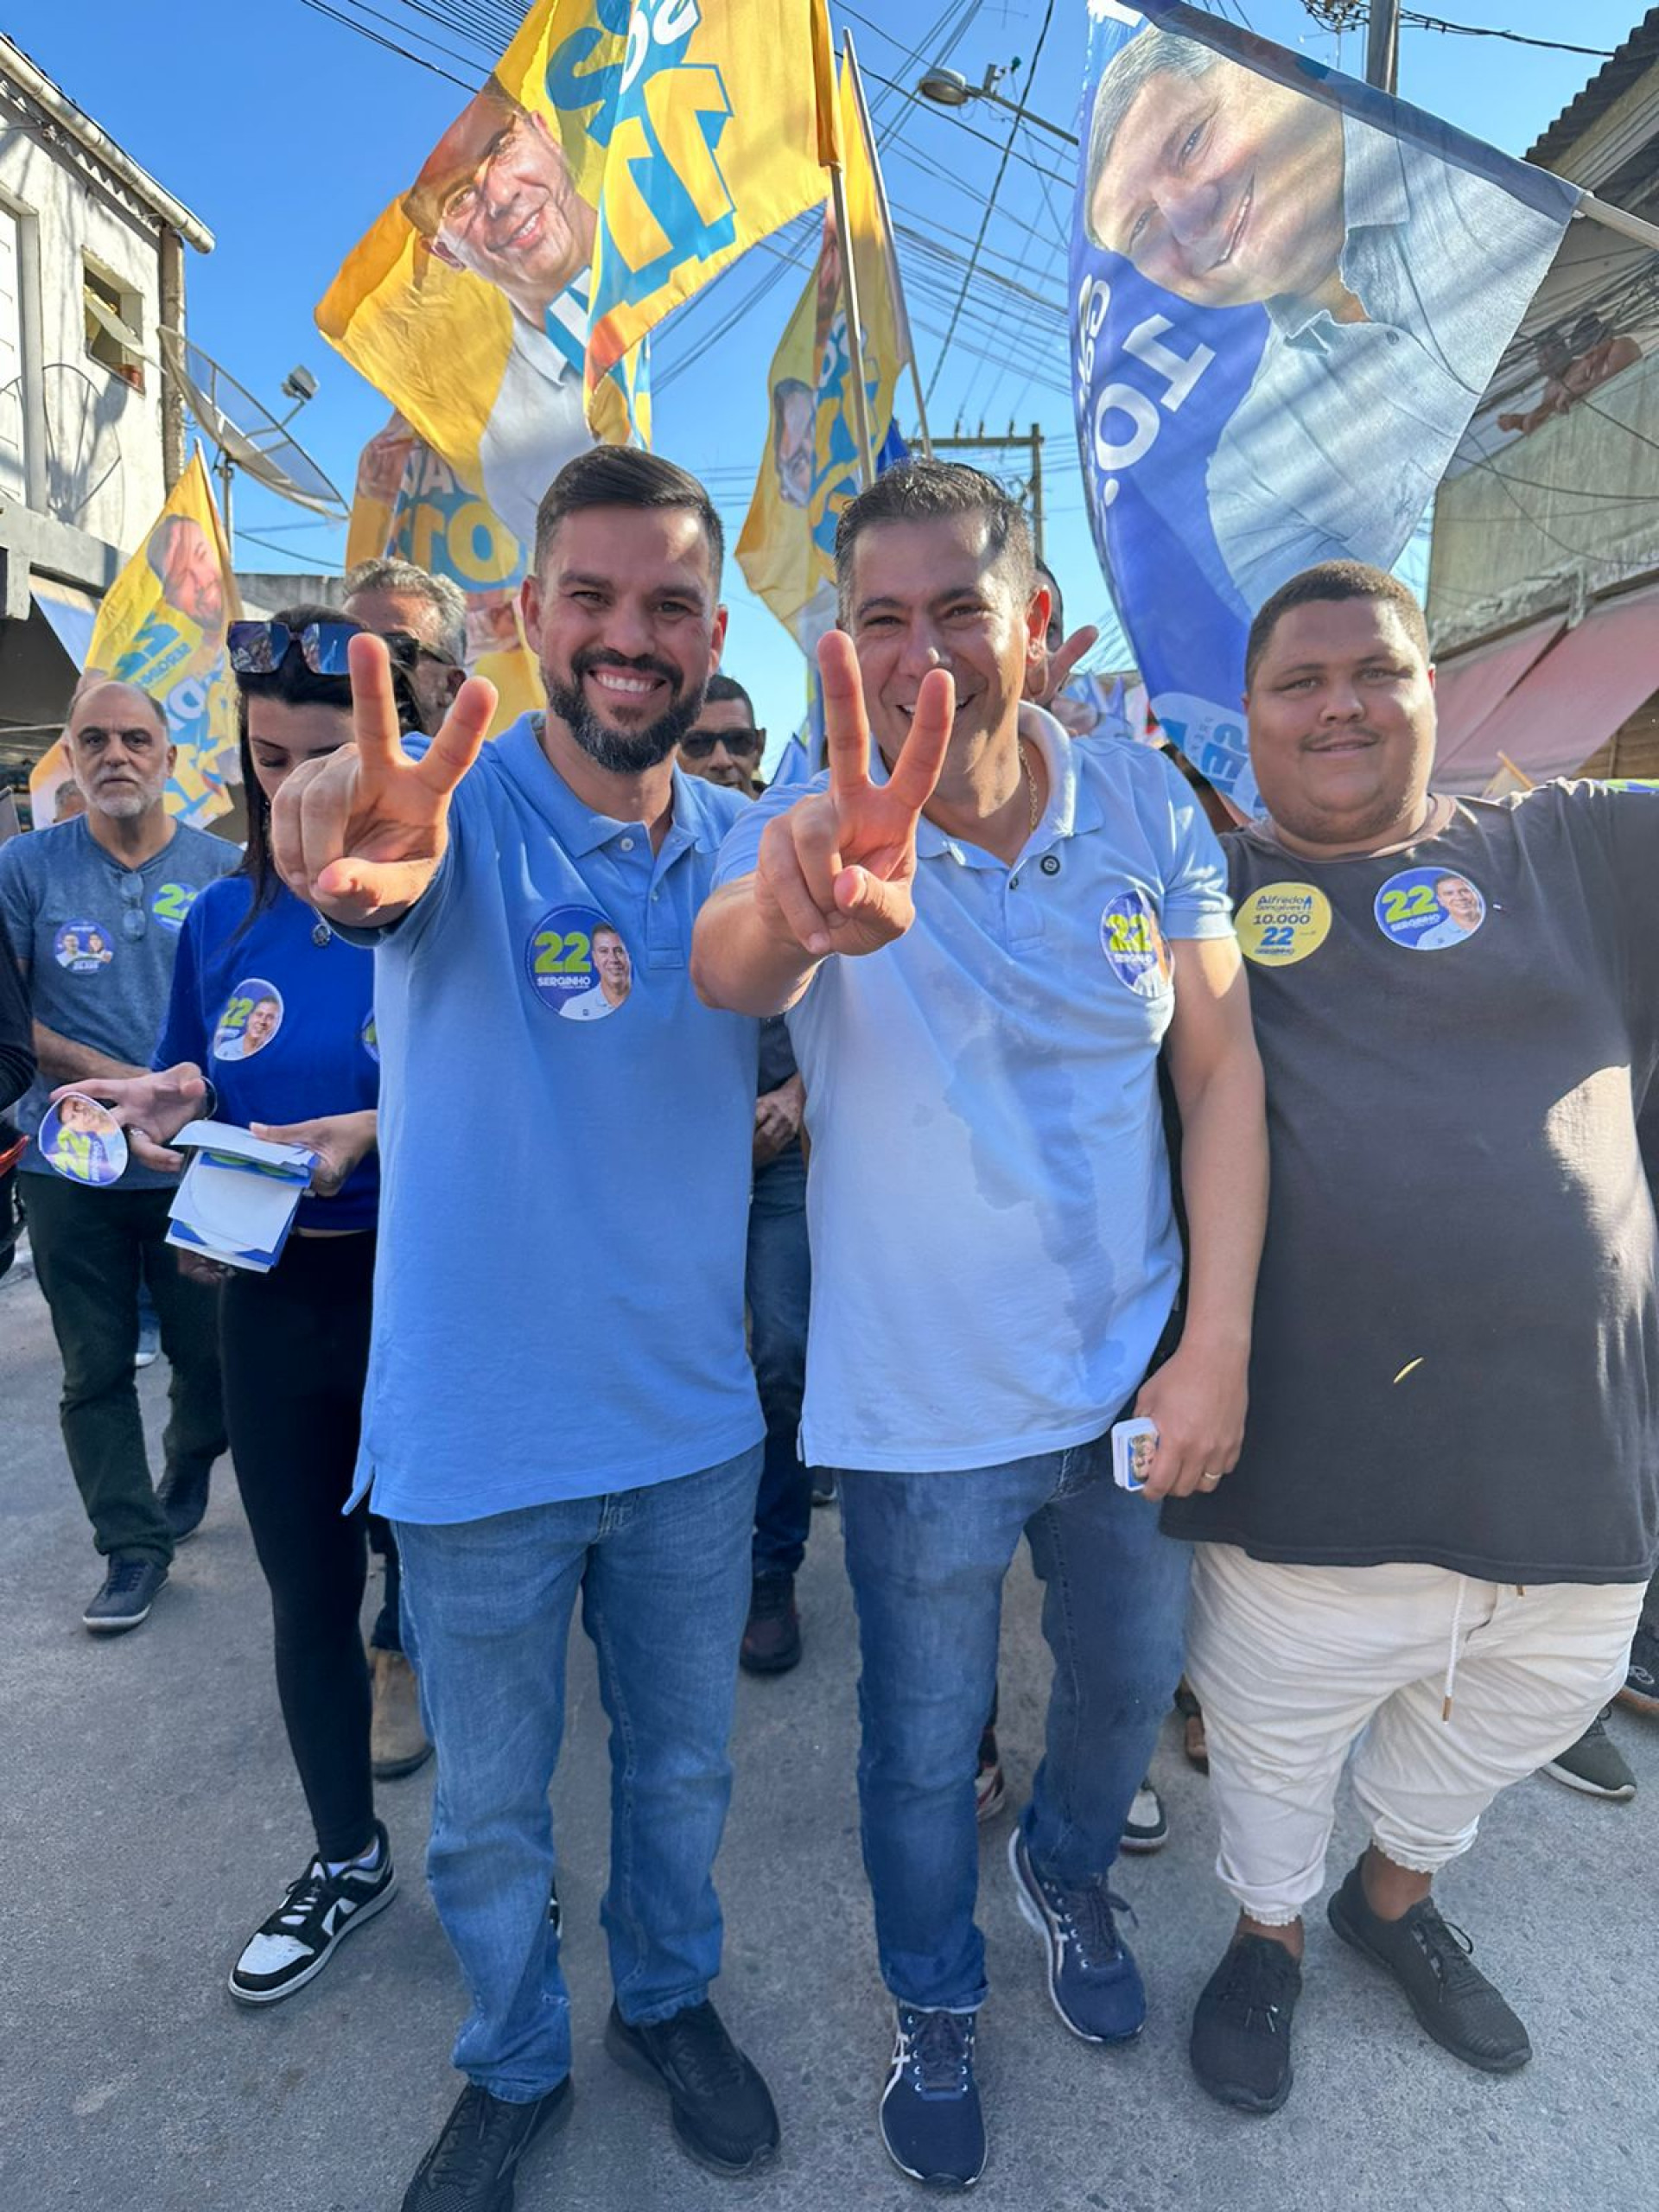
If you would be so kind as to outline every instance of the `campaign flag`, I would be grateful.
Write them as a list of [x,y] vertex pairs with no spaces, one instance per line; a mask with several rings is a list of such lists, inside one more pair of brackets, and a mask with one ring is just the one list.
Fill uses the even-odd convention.
[[492,735],[545,702],[538,664],[524,636],[518,594],[525,569],[525,551],[480,498],[397,415],[365,447],[359,460],[346,548],[346,565],[392,556],[454,582],[467,596],[467,664],[470,672],[492,681],[499,695]]
[[829,37],[817,0],[539,0],[481,90],[444,134],[411,183],[348,257],[316,310],[320,328],[524,545],[532,543],[537,504],[563,462],[594,441],[650,442],[646,334],[653,324],[759,238],[823,197],[814,40]]
[[[842,282],[842,250],[832,204],[826,204],[821,246],[815,269],[786,327],[770,366],[765,453],[736,551],[747,582],[810,656],[817,640],[836,620],[834,543],[839,514],[861,485],[857,423]],[[861,349],[869,420],[883,440],[878,468],[906,453],[893,419],[897,383],[910,358],[908,331],[872,140],[850,54],[841,73],[840,106],[846,205],[862,324]]]
[[[201,828],[232,807],[226,783],[238,779],[238,746],[236,690],[226,652],[226,627],[240,613],[232,561],[199,448],[147,534],[143,548],[126,563],[99,607],[79,683],[99,676],[139,686],[162,705],[177,756],[166,795],[168,811],[188,824]],[[67,749],[60,739],[35,765],[29,781],[35,823],[50,824],[60,785],[73,779]]]
[[1071,260],[1076,410],[1081,462],[1096,543],[1160,727],[1243,814],[1256,804],[1240,705],[1245,635],[1253,613],[1279,584],[1315,562],[1346,556],[1388,568],[1399,558],[1555,251],[1579,196],[1576,188],[1393,98],[1175,0],[1148,0],[1141,14],[1116,0],[1092,0],[1081,115],[1082,154]]

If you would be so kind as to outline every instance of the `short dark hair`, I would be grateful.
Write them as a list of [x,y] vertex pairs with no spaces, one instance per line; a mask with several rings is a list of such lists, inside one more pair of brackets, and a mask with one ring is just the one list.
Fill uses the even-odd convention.
[[856,540],[868,528],[880,523],[927,521],[978,512],[985,516],[992,566],[1007,565],[1022,600],[1035,589],[1035,560],[1030,525],[1022,505],[997,480],[972,466],[922,458],[905,461],[886,470],[844,506],[836,524],[835,547],[839,610],[843,620],[850,609],[850,587]]
[[534,550],[535,566],[540,571],[561,522],[569,514],[594,507],[684,508],[696,515],[709,543],[713,581],[718,591],[724,554],[724,535],[720,518],[705,487],[695,476],[659,454],[633,447],[599,444],[566,462],[541,500],[537,512]]
[[1422,607],[1409,588],[1390,573],[1360,561],[1341,559],[1319,563],[1293,576],[1262,602],[1249,627],[1245,655],[1245,685],[1248,691],[1279,620],[1294,608],[1313,603],[1368,600],[1393,606],[1407,633],[1427,663],[1430,657],[1427,623]]
[[750,728],[759,728],[752,700],[745,687],[734,677],[719,671],[709,677],[704,694],[704,703],[728,702],[740,702],[747,715]]
[[1063,594],[1058,581],[1052,569],[1042,557],[1034,556],[1033,568],[1037,579],[1048,587],[1051,597],[1050,620],[1064,631],[1065,626]]

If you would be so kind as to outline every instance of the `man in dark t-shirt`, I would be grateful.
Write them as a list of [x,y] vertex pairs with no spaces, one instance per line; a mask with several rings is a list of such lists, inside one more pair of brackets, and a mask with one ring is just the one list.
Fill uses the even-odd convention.
[[1659,1046],[1659,797],[1559,784],[1497,804],[1433,796],[1434,698],[1421,608],[1396,579],[1346,561],[1305,572],[1268,599],[1253,625],[1246,669],[1251,758],[1268,814],[1229,841],[1232,892],[1268,1090],[1272,1198],[1256,1304],[1249,1421],[1236,1470],[1163,1510],[1169,1533],[1198,1541],[1188,1674],[1203,1702],[1221,1842],[1217,1872],[1241,1908],[1237,1936],[1196,2008],[1191,2055],[1202,2085],[1225,2103],[1269,2112],[1287,2094],[1304,1906],[1318,1894],[1345,1758],[1372,1840],[1328,1906],[1335,1931],[1394,1976],[1431,2037],[1477,2068],[1508,2073],[1531,2056],[1525,2029],[1434,1909],[1433,1875],[1472,1844],[1480,1815],[1499,1791],[1572,1745],[1619,1687],[1659,1543],[1659,1332],[1654,1208],[1648,1202],[1635,1124]]

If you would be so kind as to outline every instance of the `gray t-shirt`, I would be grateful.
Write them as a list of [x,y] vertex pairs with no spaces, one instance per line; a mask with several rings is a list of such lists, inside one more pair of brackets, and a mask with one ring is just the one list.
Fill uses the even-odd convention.
[[[239,850],[226,840],[180,823],[160,852],[136,871],[124,867],[96,842],[84,817],[10,840],[0,850],[0,909],[18,959],[28,972],[34,1018],[67,1038],[115,1058],[147,1067],[163,1025],[180,929],[200,889],[240,866]],[[39,1076],[13,1111],[18,1128],[33,1136],[45,1109],[54,1081]],[[174,1179],[130,1162],[120,1187],[166,1187]],[[20,1164],[26,1172],[53,1173],[32,1145]]]
[[1659,1554],[1659,1311],[1656,1300],[1656,1224],[1636,1133],[1659,1032],[1659,798],[1576,783],[1497,802],[1461,802],[1444,834],[1388,855],[1318,862],[1289,855],[1257,826],[1225,841],[1268,1088],[1272,1180],[1243,1456],[1212,1497],[1172,1503],[1164,1511],[1170,1534],[1236,1544],[1263,1560],[1333,1567],[1421,1561],[1503,1583],[1643,1580]]

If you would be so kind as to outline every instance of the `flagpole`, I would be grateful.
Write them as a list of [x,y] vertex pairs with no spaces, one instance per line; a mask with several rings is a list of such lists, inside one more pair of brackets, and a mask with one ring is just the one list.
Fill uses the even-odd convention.
[[830,165],[832,202],[838,238],[849,372],[853,385],[854,410],[861,489],[868,489],[875,479],[868,394],[864,380],[860,305],[842,164],[833,161]]
[[1583,191],[1574,213],[1599,222],[1611,230],[1652,248],[1659,248],[1659,226],[1611,206],[1588,191]]
[[892,273],[892,289],[917,408],[924,456],[932,460],[933,453],[916,351],[911,330],[893,224],[851,32],[844,29],[843,39],[856,108],[873,174]]

